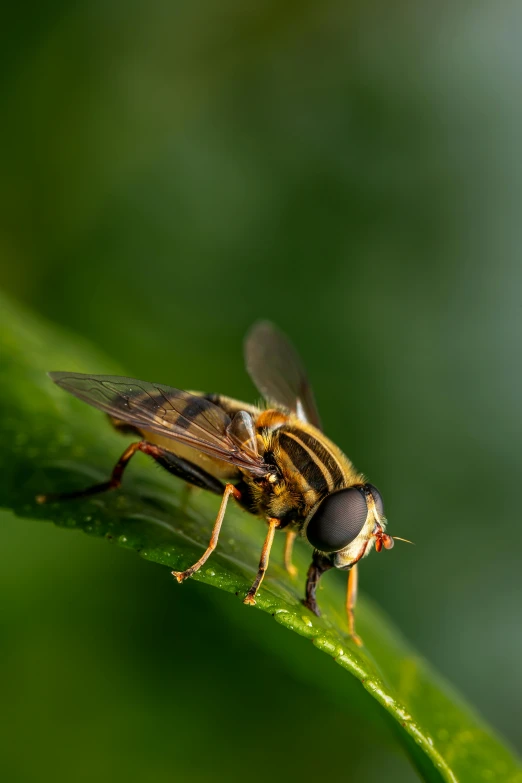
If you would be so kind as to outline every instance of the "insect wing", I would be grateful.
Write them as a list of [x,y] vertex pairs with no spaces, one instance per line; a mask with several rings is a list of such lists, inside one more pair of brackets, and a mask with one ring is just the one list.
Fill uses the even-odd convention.
[[55,383],[81,400],[120,420],[143,430],[149,430],[192,447],[213,457],[229,462],[247,470],[256,475],[265,475],[269,470],[260,456],[250,451],[243,451],[227,432],[231,419],[223,410],[203,397],[160,384],[155,384],[119,376],[87,375],[53,371],[50,376]]
[[301,419],[308,422],[321,429],[321,423],[307,375],[298,353],[287,337],[269,322],[263,321],[254,325],[245,339],[245,361],[248,372],[255,385],[264,397],[275,402],[292,411]]
[[234,443],[239,446],[241,450],[251,455],[257,455],[258,453],[256,433],[251,415],[247,411],[241,410],[236,413],[227,429],[227,433]]

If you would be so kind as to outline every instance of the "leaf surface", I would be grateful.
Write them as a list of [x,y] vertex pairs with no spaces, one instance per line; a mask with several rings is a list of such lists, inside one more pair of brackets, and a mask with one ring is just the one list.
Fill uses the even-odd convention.
[[[0,453],[0,506],[15,511],[20,517],[49,520],[62,527],[79,529],[138,552],[143,558],[178,571],[195,561],[207,542],[219,499],[197,490],[188,497],[182,483],[157,470],[141,454],[134,459],[121,490],[81,501],[39,506],[34,499],[40,492],[69,491],[106,479],[127,442],[107,425],[102,414],[59,390],[45,374],[50,370],[126,374],[86,343],[40,321],[0,297],[0,431],[3,447]],[[362,595],[358,604],[358,629],[366,644],[359,649],[347,637],[342,584],[334,579],[325,579],[319,598],[324,615],[317,619],[301,605],[304,575],[311,550],[303,543],[296,553],[301,579],[294,582],[284,570],[276,551],[258,598],[256,608],[271,615],[278,624],[310,640],[339,665],[339,677],[354,675],[396,722],[398,741],[403,744],[422,777],[429,781],[522,783],[522,771],[516,758],[462,700],[409,645],[378,608]],[[230,503],[218,550],[194,578],[242,598],[254,577],[264,534],[263,525]],[[173,581],[172,590],[186,589]],[[150,380],[169,383],[166,378]]]

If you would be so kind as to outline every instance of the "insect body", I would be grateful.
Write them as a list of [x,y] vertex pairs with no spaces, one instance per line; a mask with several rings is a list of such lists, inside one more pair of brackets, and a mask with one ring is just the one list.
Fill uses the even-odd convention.
[[289,572],[296,572],[291,563],[292,545],[296,535],[305,536],[315,549],[307,575],[304,604],[315,614],[320,614],[315,595],[321,574],[333,567],[349,572],[347,599],[349,630],[355,641],[360,643],[354,628],[354,610],[357,588],[357,562],[372,550],[391,549],[395,540],[385,532],[386,523],[381,496],[334,443],[324,435],[307,377],[296,352],[285,336],[265,321],[253,327],[245,343],[246,365],[252,379],[269,404],[265,410],[219,395],[194,393],[123,377],[87,375],[59,372],[49,374],[54,382],[77,397],[107,413],[116,427],[138,436],[119,459],[109,480],[81,491],[38,497],[39,502],[84,497],[119,487],[125,467],[137,450],[149,455],[170,472],[191,484],[223,496],[208,547],[197,562],[182,572],[172,572],[180,583],[193,574],[205,563],[217,544],[227,504],[231,494],[246,510],[267,520],[268,530],[255,580],[243,601],[253,605],[267,567],[275,530],[286,530],[285,563]]

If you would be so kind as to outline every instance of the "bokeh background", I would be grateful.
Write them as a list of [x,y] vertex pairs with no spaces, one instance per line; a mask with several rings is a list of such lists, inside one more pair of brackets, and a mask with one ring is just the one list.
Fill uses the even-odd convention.
[[[522,748],[520,521],[521,434],[522,198],[521,5],[512,2],[400,3],[278,2],[60,2],[12,4],[3,14],[0,80],[0,286],[39,313],[96,343],[136,377],[252,399],[256,396],[242,366],[241,339],[253,319],[268,316],[293,336],[309,368],[327,431],[383,492],[392,531],[418,543],[364,562],[361,587],[386,610],[411,641],[515,747]],[[332,662],[289,633],[283,641],[304,661],[302,679],[276,651],[284,630],[196,583],[178,593],[166,571],[98,541],[2,514],[3,563],[0,572],[0,686],[5,724],[0,739],[0,765],[9,781],[125,781],[309,779],[326,774],[369,781],[417,780],[368,699],[349,683],[334,697],[306,684],[307,666],[326,678],[339,677]]]

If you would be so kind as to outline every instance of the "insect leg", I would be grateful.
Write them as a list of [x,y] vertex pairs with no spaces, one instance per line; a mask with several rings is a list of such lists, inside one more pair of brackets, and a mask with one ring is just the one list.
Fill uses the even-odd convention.
[[83,498],[119,488],[125,468],[133,455],[139,450],[151,457],[169,472],[191,484],[208,490],[221,495],[223,491],[223,484],[204,470],[160,447],[145,441],[139,441],[129,445],[116,464],[109,480],[78,491],[44,495],[39,495],[36,499],[38,503],[42,503]]
[[241,494],[237,488],[231,484],[226,484],[221,503],[216,520],[214,524],[210,541],[207,548],[199,560],[190,567],[182,572],[172,571],[172,573],[179,583],[191,576],[204,564],[210,555],[215,549],[217,544],[228,501],[230,495],[234,495],[236,500],[240,500]]
[[243,602],[246,604],[255,605],[255,597],[264,577],[268,565],[270,553],[274,538],[275,530],[280,524],[280,520],[273,518],[269,518],[268,521],[269,529],[263,546],[257,575]]
[[313,556],[312,562],[308,570],[305,590],[306,596],[302,603],[316,615],[321,617],[321,613],[317,604],[316,595],[317,588],[322,574],[333,567],[333,565],[330,559],[316,550]]
[[118,488],[121,484],[122,476],[127,465],[132,456],[139,450],[145,450],[141,447],[150,445],[143,442],[136,442],[129,445],[116,464],[108,481],[102,482],[85,489],[76,491],[43,495],[38,495],[35,500],[41,504],[58,501],[76,499],[90,496],[114,489]]
[[296,567],[292,564],[292,555],[293,545],[297,534],[294,530],[289,530],[286,534],[285,544],[284,549],[284,564],[286,569],[290,576],[295,578],[298,572]]
[[358,584],[358,567],[356,563],[349,571],[348,580],[346,602],[346,608],[348,619],[348,626],[350,635],[355,643],[359,646],[363,645],[361,638],[355,633],[355,623],[354,610],[357,598]]

